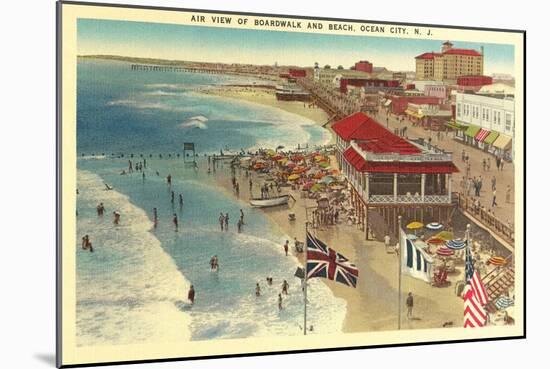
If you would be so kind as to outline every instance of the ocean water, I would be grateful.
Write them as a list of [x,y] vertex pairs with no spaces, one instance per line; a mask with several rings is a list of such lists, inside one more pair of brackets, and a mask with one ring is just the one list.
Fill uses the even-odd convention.
[[[292,276],[299,262],[292,256],[285,257],[282,245],[290,237],[273,226],[260,210],[249,207],[246,201],[220,189],[206,170],[206,159],[201,155],[227,148],[234,150],[268,147],[324,144],[329,138],[328,133],[308,120],[277,109],[198,93],[197,89],[219,84],[236,83],[253,83],[253,79],[229,76],[176,73],[132,72],[126,63],[95,61],[79,61],[78,68],[77,136],[78,140],[77,255],[77,342],[81,345],[198,340],[301,334],[300,325],[303,321],[303,297],[299,280]],[[345,301],[334,297],[331,291],[319,280],[311,280],[309,285],[308,324],[312,324],[316,333],[340,332],[345,314]],[[199,170],[187,166],[174,153],[181,153],[183,142],[194,142],[199,153]],[[144,177],[138,172],[121,175],[121,171],[128,168],[128,160],[140,161],[139,154],[148,159]],[[277,297],[284,279],[290,283],[289,296],[284,296],[283,311],[278,310]],[[229,213],[229,232],[220,232],[218,220],[219,212]],[[88,233],[94,247],[94,253],[82,250],[79,239]],[[196,301],[192,307],[185,301],[190,283],[196,288]],[[246,223],[241,234],[235,231],[240,209],[244,210]],[[219,272],[210,271],[209,259],[216,254],[221,262]],[[104,217],[98,217],[95,208],[100,201],[104,203],[106,210]],[[119,226],[113,224],[112,213],[115,209],[122,214]],[[178,216],[180,227],[176,233],[171,221],[174,212]],[[154,228],[152,210],[158,208],[159,224]],[[254,294],[257,281],[261,284],[262,294],[259,298]],[[168,173],[174,178],[171,188],[165,183]],[[182,193],[185,205],[180,208],[177,197]],[[273,287],[264,283],[267,276],[273,277]],[[176,193],[175,204],[170,202],[170,190]],[[114,188],[106,192],[104,182]],[[123,152],[126,157],[111,156]]]

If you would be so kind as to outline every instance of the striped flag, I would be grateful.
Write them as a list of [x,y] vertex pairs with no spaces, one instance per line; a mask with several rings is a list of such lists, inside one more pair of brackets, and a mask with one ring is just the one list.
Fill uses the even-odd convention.
[[402,273],[410,276],[414,278],[420,279],[430,283],[433,272],[433,265],[434,261],[432,257],[425,252],[422,248],[416,246],[411,239],[409,239],[404,231],[400,229],[400,245],[399,245],[401,257]]
[[475,297],[482,306],[485,306],[488,302],[488,296],[485,288],[481,279],[478,271],[475,271],[473,276],[470,281],[470,284],[472,288]]
[[471,285],[467,284],[465,288],[464,297],[464,328],[471,328],[482,327],[486,325],[487,319],[487,313],[483,307],[474,295],[474,291]]

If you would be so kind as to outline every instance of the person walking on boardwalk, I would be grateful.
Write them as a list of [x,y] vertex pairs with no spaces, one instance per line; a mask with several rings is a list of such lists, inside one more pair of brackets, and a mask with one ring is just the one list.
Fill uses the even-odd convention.
[[494,175],[491,180],[492,188],[493,192],[496,188],[496,178]]
[[406,300],[407,312],[407,317],[408,319],[412,319],[413,317],[413,311],[414,301],[413,297],[412,292],[409,292]]
[[506,203],[510,203],[511,201],[511,189],[510,185],[507,186],[506,195]]
[[493,207],[498,206],[496,200],[496,187],[493,191],[492,200],[492,204],[491,206]]
[[191,285],[189,290],[188,293],[188,299],[192,305],[194,304],[195,296],[195,290],[193,285]]

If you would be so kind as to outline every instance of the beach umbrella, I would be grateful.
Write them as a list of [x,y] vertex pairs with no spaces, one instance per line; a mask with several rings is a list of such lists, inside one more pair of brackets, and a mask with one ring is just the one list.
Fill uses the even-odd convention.
[[505,259],[502,257],[496,256],[494,256],[490,258],[487,263],[490,264],[497,266],[502,266],[506,264],[507,263]]
[[293,169],[293,173],[296,174],[298,174],[303,173],[307,171],[307,168],[303,167],[296,167]]
[[448,231],[442,231],[435,235],[435,237],[443,239],[446,241],[450,241],[450,240],[454,239],[453,233]]
[[314,157],[315,161],[320,162],[324,160],[326,160],[324,156],[320,155],[318,155]]
[[332,176],[328,175],[323,177],[321,177],[323,178],[319,181],[326,184],[330,184],[331,183],[336,182],[336,178]]
[[458,250],[462,249],[466,246],[466,242],[464,240],[460,239],[452,239],[454,240],[447,241],[446,244],[447,247],[454,250]]
[[320,172],[317,172],[314,176],[315,179],[320,179],[324,177],[325,175],[325,173],[318,171]]
[[449,257],[454,255],[454,251],[451,249],[445,246],[442,246],[437,249],[436,254],[439,256],[445,257]]
[[431,237],[431,238],[427,240],[427,243],[431,245],[441,245],[445,244],[446,241],[440,238],[435,237]]
[[289,176],[288,179],[288,180],[292,181],[296,180],[300,178],[300,175],[296,174],[293,174]]
[[426,225],[426,228],[430,230],[439,230],[443,228],[443,225],[439,223],[435,222],[433,222]]
[[260,169],[264,168],[264,164],[262,163],[257,163],[255,164],[254,165],[254,169]]
[[326,169],[331,166],[330,165],[329,163],[325,161],[326,162],[323,162],[319,163],[319,166],[324,169]]
[[273,156],[272,159],[273,160],[278,161],[284,158],[283,157],[283,156],[276,154],[278,155]]
[[506,296],[500,296],[495,302],[495,306],[500,310],[504,310],[514,305],[514,300]]
[[316,184],[314,185],[310,188],[310,192],[316,192],[320,191],[324,189],[324,188],[325,187],[320,184]]
[[297,162],[300,161],[304,160],[306,158],[302,155],[296,155],[291,157],[292,160]]
[[266,150],[268,151],[266,152],[268,156],[272,157],[278,154],[273,150],[271,148],[270,150]]
[[414,230],[421,229],[424,225],[422,223],[415,221],[410,223],[405,227],[410,230]]
[[310,190],[315,184],[315,183],[311,181],[306,183],[305,183],[302,188],[304,190]]

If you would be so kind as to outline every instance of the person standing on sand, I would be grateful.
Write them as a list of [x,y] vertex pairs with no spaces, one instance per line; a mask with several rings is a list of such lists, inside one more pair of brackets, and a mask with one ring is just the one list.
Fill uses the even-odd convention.
[[244,223],[244,213],[242,209],[240,209],[240,220],[243,225]]
[[285,255],[288,256],[289,242],[287,239],[284,245],[284,247]]
[[224,223],[225,231],[228,231],[229,217],[228,213],[226,213],[224,219]]
[[384,237],[384,241],[386,248],[390,246],[391,239],[389,235],[387,233]]
[[113,214],[114,218],[113,222],[115,225],[119,225],[120,219],[120,213],[118,211],[114,211]]
[[183,195],[181,194],[179,194],[179,203],[180,209],[183,208],[184,201],[183,199]]
[[172,183],[172,178],[171,174],[168,174],[167,179],[167,183],[170,187]]
[[171,191],[171,202],[173,205],[174,201],[175,195],[174,191]]
[[283,303],[282,295],[280,294],[278,294],[278,309],[281,310],[283,309],[282,303]]
[[251,178],[249,180],[249,192],[252,192],[253,182]]
[[221,231],[225,230],[224,229],[224,222],[225,218],[223,214],[223,213],[220,212],[219,220]]
[[412,319],[413,315],[413,311],[414,301],[413,297],[412,292],[409,292],[406,300],[407,312],[407,317],[408,319]]
[[191,285],[189,290],[188,293],[188,299],[192,305],[194,304],[195,296],[195,290],[193,285]]
[[157,208],[155,208],[157,207],[153,208],[153,215],[154,227],[156,228],[158,224],[158,217]]
[[261,291],[259,283],[256,283],[255,293],[256,297],[259,297],[261,295]]

